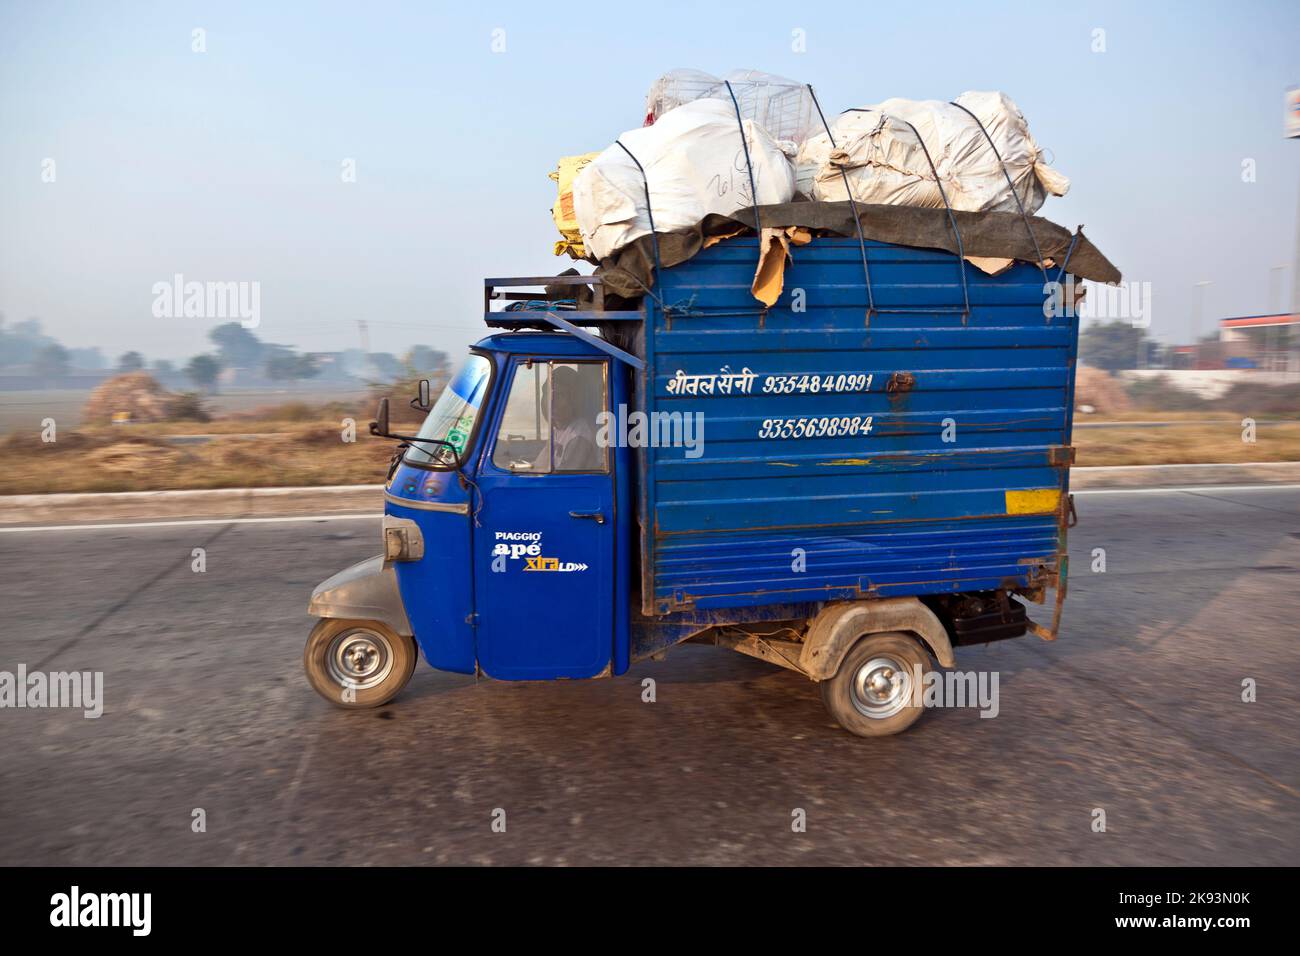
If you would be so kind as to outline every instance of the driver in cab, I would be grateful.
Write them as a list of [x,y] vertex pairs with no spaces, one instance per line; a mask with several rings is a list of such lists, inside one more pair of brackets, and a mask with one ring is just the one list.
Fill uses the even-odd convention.
[[547,458],[547,448],[543,450],[534,463],[540,472],[548,467],[555,472],[597,471],[603,467],[603,453],[596,441],[597,400],[593,400],[583,376],[573,367],[559,366],[554,370],[551,380],[545,384],[544,390],[554,390],[550,400],[552,435],[550,462]]

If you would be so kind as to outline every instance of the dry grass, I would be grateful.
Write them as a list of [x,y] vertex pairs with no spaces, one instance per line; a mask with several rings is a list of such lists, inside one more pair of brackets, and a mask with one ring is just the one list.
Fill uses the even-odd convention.
[[1091,406],[1097,413],[1106,415],[1126,412],[1133,406],[1122,382],[1104,370],[1082,365],[1076,369],[1076,380],[1075,401],[1077,406]]
[[[395,443],[370,437],[359,421],[355,443],[343,443],[337,422],[323,421],[309,424],[278,424],[274,432],[253,438],[222,437],[200,444],[174,444],[146,431],[146,427],[90,429],[60,436],[57,442],[45,444],[36,436],[13,434],[0,442],[0,494],[126,491],[382,483]],[[217,432],[218,422],[184,432]],[[179,427],[164,426],[166,434],[182,434]],[[237,431],[252,432],[246,425]]]
[[1144,422],[1148,421],[1197,423],[1211,421],[1240,421],[1243,415],[1229,411],[1205,410],[1167,410],[1148,408],[1134,408],[1123,412],[1104,414],[1085,414],[1075,411],[1075,426],[1084,425],[1094,422]]
[[[42,443],[39,429],[27,428],[0,438],[0,494],[131,491],[362,484],[383,482],[396,442],[370,437],[367,427],[375,412],[372,396],[353,396],[350,400],[315,403],[293,401],[236,410],[211,421],[169,421],[123,425],[84,425],[75,430],[60,428],[57,442]],[[423,416],[402,400],[392,400],[392,427],[407,434],[416,430]],[[166,438],[191,435],[214,436],[206,441],[179,443]],[[355,442],[343,442],[345,421],[354,422]]]
[[[1078,450],[1076,464],[1080,466],[1223,463],[1269,461],[1300,461],[1300,424],[1257,424],[1255,443],[1243,442],[1241,416],[1227,416],[1222,423],[1204,424],[1205,419],[1215,417],[1201,413],[1190,417],[1198,421],[1168,427],[1075,429],[1074,444]],[[1158,420],[1176,420],[1172,413],[1161,413]],[[1151,419],[1149,415],[1133,415],[1126,420]]]
[[[31,431],[0,438],[0,494],[301,486],[382,483],[395,442],[373,438],[365,431],[372,412],[345,405],[291,405],[230,416],[210,423],[178,422],[143,425],[88,427],[76,432],[60,432],[58,442],[47,444]],[[1080,466],[1268,461],[1300,461],[1300,424],[1258,424],[1255,444],[1242,442],[1241,414],[1221,411],[1157,411],[1136,409],[1104,417],[1114,421],[1174,421],[1184,423],[1165,427],[1076,428],[1074,438]],[[209,434],[217,437],[199,444],[176,444],[162,436]],[[356,442],[344,443],[340,435],[344,417],[356,420]],[[1080,424],[1104,419],[1099,416],[1076,416]]]

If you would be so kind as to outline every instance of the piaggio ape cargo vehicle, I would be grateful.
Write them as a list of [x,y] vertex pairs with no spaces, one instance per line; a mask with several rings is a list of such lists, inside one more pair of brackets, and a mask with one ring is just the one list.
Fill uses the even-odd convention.
[[[485,319],[493,333],[479,341],[434,404],[416,435],[391,435],[385,399],[371,432],[402,440],[386,486],[382,552],[318,585],[308,611],[320,618],[304,652],[309,681],[326,699],[345,707],[375,707],[392,699],[411,677],[419,649],[434,668],[509,681],[611,677],[688,640],[716,644],[795,671],[819,684],[825,705],[842,727],[865,737],[899,732],[919,717],[918,675],[955,664],[953,647],[1033,633],[1054,639],[1065,592],[1070,446],[1078,323],[1072,309],[1045,309],[1044,264],[1019,261],[995,276],[978,271],[952,252],[850,238],[820,236],[794,253],[777,306],[758,309],[750,291],[759,241],[752,236],[723,240],[655,274],[637,308],[605,308],[601,276],[485,280]],[[1018,597],[1045,604],[1054,591],[1049,626],[1032,623]],[[1056,251],[1057,280],[1069,262]]]

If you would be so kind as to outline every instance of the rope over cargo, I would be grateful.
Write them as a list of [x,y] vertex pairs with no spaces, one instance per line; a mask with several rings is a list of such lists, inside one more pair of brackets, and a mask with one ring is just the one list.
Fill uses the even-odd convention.
[[[868,326],[876,310],[864,236],[856,202],[852,194],[846,171],[841,167],[840,171],[859,244],[868,301],[866,320]],[[838,146],[811,84],[807,88],[821,122],[833,149]]]

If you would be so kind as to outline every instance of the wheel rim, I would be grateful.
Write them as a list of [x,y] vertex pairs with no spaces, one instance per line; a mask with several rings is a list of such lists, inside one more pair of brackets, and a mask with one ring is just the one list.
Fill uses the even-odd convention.
[[912,676],[905,663],[890,655],[882,654],[871,658],[858,668],[851,683],[850,695],[855,709],[864,716],[871,719],[885,719],[893,716],[907,707],[912,695]]
[[327,668],[332,679],[341,686],[361,690],[375,686],[383,682],[392,670],[394,658],[393,649],[387,637],[375,631],[362,628],[353,628],[338,635],[331,641],[327,654]]

